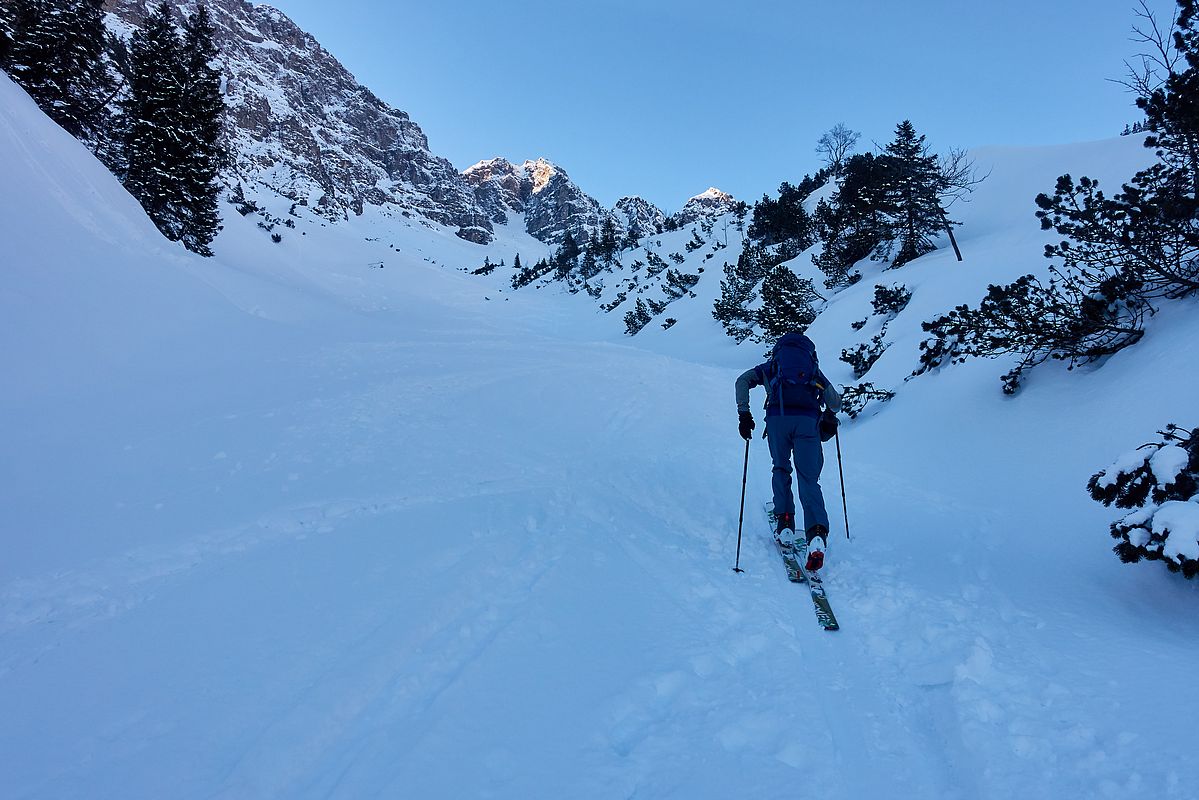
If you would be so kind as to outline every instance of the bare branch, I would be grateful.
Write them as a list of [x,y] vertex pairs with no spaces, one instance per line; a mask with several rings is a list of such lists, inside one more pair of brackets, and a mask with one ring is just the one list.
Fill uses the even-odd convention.
[[943,206],[947,209],[960,200],[968,202],[967,196],[974,191],[974,188],[989,177],[990,171],[980,177],[977,172],[976,162],[969,158],[965,149],[951,148],[946,155],[938,156],[941,179],[940,197],[949,202]]
[[833,173],[839,173],[846,157],[853,151],[860,137],[859,133],[852,130],[842,123],[837,123],[834,127],[821,136],[815,151],[823,156],[827,166]]
[[1125,59],[1126,74],[1124,79],[1108,79],[1114,83],[1123,86],[1136,97],[1147,98],[1163,85],[1166,79],[1175,73],[1181,54],[1173,45],[1174,34],[1177,28],[1178,12],[1174,12],[1168,28],[1163,29],[1153,12],[1149,9],[1147,0],[1139,0],[1139,8],[1133,11],[1141,23],[1133,25],[1130,40],[1144,46],[1146,51],[1135,54],[1133,63]]

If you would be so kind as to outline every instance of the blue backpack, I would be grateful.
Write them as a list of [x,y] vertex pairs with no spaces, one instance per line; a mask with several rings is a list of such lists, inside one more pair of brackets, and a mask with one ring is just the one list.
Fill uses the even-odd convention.
[[778,408],[780,414],[799,414],[819,416],[822,388],[817,381],[818,363],[815,345],[808,337],[799,333],[789,333],[782,336],[775,345],[767,372],[768,406]]

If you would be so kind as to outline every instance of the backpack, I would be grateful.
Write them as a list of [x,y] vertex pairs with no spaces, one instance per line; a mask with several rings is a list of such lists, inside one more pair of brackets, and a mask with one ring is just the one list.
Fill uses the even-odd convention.
[[815,345],[808,337],[799,333],[789,333],[782,336],[774,347],[767,372],[768,406],[779,408],[780,414],[802,414],[818,416],[820,412],[821,388],[816,381],[818,363]]

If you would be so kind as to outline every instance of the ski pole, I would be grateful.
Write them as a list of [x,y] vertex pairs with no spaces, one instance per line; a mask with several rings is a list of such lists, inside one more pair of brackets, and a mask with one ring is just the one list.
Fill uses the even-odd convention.
[[843,472],[841,451],[839,437],[839,429],[835,434],[839,474],[843,504],[844,515],[847,539],[851,540],[848,516],[844,477]]
[[745,448],[745,458],[743,470],[743,479],[739,520],[736,562],[734,569],[735,572],[740,573],[745,572],[739,566],[739,561],[742,538],[742,532],[744,513],[744,507],[747,477],[750,440],[747,438]]

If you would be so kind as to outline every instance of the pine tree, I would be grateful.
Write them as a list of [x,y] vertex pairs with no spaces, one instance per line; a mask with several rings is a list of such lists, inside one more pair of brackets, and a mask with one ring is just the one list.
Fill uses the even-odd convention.
[[581,253],[581,248],[571,231],[567,230],[564,235],[562,243],[557,254],[561,260],[569,262],[574,262]]
[[125,108],[128,119],[125,147],[128,164],[125,185],[166,237],[174,241],[180,240],[188,230],[188,217],[181,179],[189,162],[187,150],[191,138],[186,131],[184,94],[187,82],[182,43],[175,27],[171,5],[164,0],[147,19],[143,28],[134,33],[131,41],[129,93]]
[[15,32],[15,10],[16,2],[1,2],[0,7],[0,68],[7,71],[10,67],[10,58]]
[[221,91],[221,73],[211,64],[219,54],[214,39],[215,32],[206,7],[201,4],[195,13],[189,17],[184,26],[185,82],[181,122],[185,143],[184,151],[185,159],[180,176],[184,201],[182,241],[187,248],[203,256],[212,255],[209,245],[221,228],[218,207],[220,188],[217,178],[225,156],[220,140],[225,105]]
[[893,211],[899,246],[892,267],[898,267],[935,249],[931,237],[946,227],[946,216],[939,197],[943,182],[937,157],[929,152],[923,135],[918,135],[910,121],[905,120],[897,126],[895,138],[886,148],[886,189]]
[[596,256],[601,259],[607,264],[611,264],[616,253],[619,244],[618,233],[613,219],[609,216],[604,219],[596,242],[598,246]]
[[518,272],[522,269],[521,259],[519,253],[517,253],[514,260],[513,269]]
[[101,0],[60,0],[56,2],[39,2],[35,0],[14,0],[6,4],[0,20],[0,42],[5,52],[0,61],[52,119],[75,137],[92,141],[105,130],[107,97],[112,89],[112,81],[103,58],[105,34],[102,18]]
[[889,258],[895,233],[893,202],[886,189],[890,168],[886,157],[875,157],[871,152],[850,157],[843,165],[840,186],[827,203],[821,199],[814,216],[817,234],[824,244],[821,252],[813,257],[813,263],[826,274],[825,287],[834,288],[851,285],[862,277],[853,268],[862,259],[883,260]]
[[762,341],[772,341],[786,333],[794,331],[803,332],[817,317],[811,303],[819,299],[810,280],[800,278],[784,264],[779,264],[768,272],[762,283],[761,294],[763,305],[757,315]]

